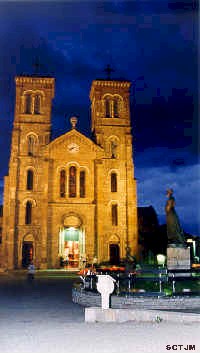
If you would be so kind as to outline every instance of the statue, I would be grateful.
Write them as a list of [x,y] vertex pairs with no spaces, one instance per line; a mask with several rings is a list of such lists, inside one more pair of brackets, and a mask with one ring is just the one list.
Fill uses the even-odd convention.
[[181,228],[178,216],[175,210],[175,199],[173,196],[173,190],[168,188],[167,193],[167,197],[168,197],[165,208],[166,215],[167,231],[168,243],[170,244],[174,244],[184,246],[185,242],[184,238],[184,234],[182,228]]

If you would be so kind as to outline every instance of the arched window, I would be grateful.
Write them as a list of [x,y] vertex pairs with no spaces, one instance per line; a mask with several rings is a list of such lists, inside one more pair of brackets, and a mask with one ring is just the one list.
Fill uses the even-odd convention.
[[25,224],[31,224],[32,220],[32,203],[29,201],[28,200],[26,204],[25,217]]
[[33,135],[29,135],[28,138],[28,154],[29,156],[33,156],[34,151],[35,137]]
[[41,96],[37,94],[36,96],[35,94],[34,101],[34,114],[40,114],[41,110]]
[[80,171],[80,197],[83,198],[85,197],[85,171]]
[[65,190],[66,178],[66,174],[65,170],[61,170],[60,175],[60,197],[65,197]]
[[111,192],[117,192],[117,174],[113,172],[111,174]]
[[76,167],[72,166],[69,169],[69,197],[76,197]]
[[113,102],[114,118],[115,116],[115,118],[119,116],[119,103],[117,98],[115,98]]
[[31,114],[32,112],[32,98],[31,94],[26,94],[25,97],[25,114]]
[[113,204],[112,207],[111,211],[112,213],[112,224],[113,226],[117,226],[118,224],[118,206],[117,204]]
[[112,116],[111,111],[111,100],[107,97],[105,100],[105,110],[106,118],[110,118]]
[[27,173],[27,190],[33,190],[33,176],[34,178],[33,172],[32,170],[28,170]]
[[113,140],[111,140],[111,141],[110,144],[111,142],[110,148],[111,146],[111,158],[117,158],[117,142]]

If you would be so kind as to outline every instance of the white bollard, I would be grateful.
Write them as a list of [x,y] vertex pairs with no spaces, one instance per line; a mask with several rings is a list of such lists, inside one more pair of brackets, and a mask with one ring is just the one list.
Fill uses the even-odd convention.
[[101,294],[102,305],[102,309],[109,309],[110,305],[109,301],[110,295],[114,290],[116,280],[109,275],[97,275],[98,278],[97,287],[98,292]]

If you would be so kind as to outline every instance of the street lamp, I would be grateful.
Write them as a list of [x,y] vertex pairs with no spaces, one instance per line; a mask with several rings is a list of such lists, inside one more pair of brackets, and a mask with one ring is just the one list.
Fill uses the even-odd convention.
[[157,256],[157,260],[158,266],[160,266],[164,267],[165,263],[166,256],[162,254],[158,254]]

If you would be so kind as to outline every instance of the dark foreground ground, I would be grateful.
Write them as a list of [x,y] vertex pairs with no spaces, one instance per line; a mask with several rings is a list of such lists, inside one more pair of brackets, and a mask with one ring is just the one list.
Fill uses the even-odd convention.
[[[37,274],[33,283],[28,283],[23,272],[16,272],[8,275],[0,275],[0,351],[3,353],[28,353],[32,352],[41,353],[110,353],[143,353],[161,353],[175,350],[171,348],[173,344],[176,351],[182,351],[191,350],[200,353],[200,343],[199,328],[196,324],[152,323],[139,323],[129,322],[120,324],[110,323],[84,323],[84,308],[72,303],[71,298],[72,283],[76,280],[76,275],[69,273],[62,273],[46,272]],[[191,349],[190,345],[195,345]]]

